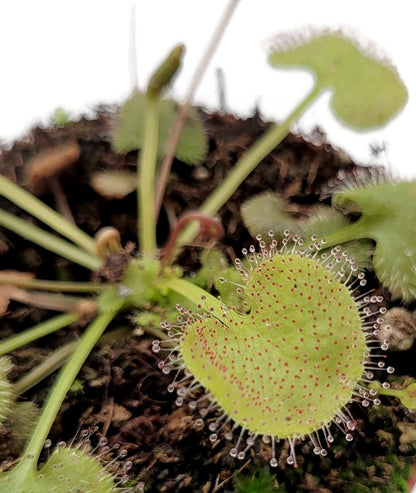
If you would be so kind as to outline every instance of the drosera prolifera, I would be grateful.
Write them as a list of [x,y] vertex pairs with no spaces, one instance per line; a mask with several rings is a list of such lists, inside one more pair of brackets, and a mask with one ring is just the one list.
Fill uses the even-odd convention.
[[373,354],[373,349],[387,350],[388,342],[376,338],[385,308],[375,308],[383,299],[370,292],[362,294],[366,281],[363,273],[357,273],[356,262],[336,246],[328,254],[320,253],[325,241],[312,236],[310,244],[305,246],[301,237],[285,231],[281,248],[271,231],[267,242],[258,235],[259,251],[253,246],[243,252],[245,259],[234,262],[243,280],[236,290],[244,297],[245,314],[223,304],[221,317],[203,299],[196,313],[180,306],[178,322],[162,324],[168,333],[168,340],[152,342],[155,353],[167,351],[167,355],[158,365],[163,372],[175,375],[167,390],[177,392],[176,404],[180,405],[187,401],[192,409],[198,409],[203,417],[218,410],[218,417],[209,423],[210,441],[216,442],[222,432],[227,439],[237,441],[230,451],[231,456],[243,459],[259,437],[271,446],[270,466],[277,467],[276,445],[279,440],[286,440],[289,447],[288,464],[297,465],[295,447],[298,440],[311,439],[314,454],[325,456],[334,439],[331,429],[335,426],[341,429],[347,441],[351,441],[356,424],[348,406],[354,400],[366,407],[380,404],[375,388],[368,388],[375,370],[385,369],[390,374],[394,368],[385,366],[384,355]]

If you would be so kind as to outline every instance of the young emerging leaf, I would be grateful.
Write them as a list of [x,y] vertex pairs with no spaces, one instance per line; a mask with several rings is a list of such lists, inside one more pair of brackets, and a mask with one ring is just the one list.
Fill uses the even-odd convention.
[[150,98],[158,97],[164,88],[169,85],[179,68],[182,55],[184,51],[184,45],[180,44],[173,49],[167,57],[157,69],[152,76],[148,84],[147,91],[147,97],[152,97]]
[[323,33],[309,39],[292,42],[290,38],[272,51],[269,58],[271,65],[279,67],[303,67],[313,72],[316,78],[316,86],[322,90],[329,89],[333,91],[331,106],[335,114],[343,123],[359,130],[363,130],[384,125],[402,109],[407,100],[407,91],[394,68],[384,60],[378,60],[373,56],[365,54],[351,41],[338,32],[334,33]]
[[274,485],[276,481],[276,477],[272,474],[268,468],[253,468],[250,475],[245,475],[241,472],[236,474],[235,481],[235,493],[276,493],[286,491],[284,490],[276,489]]
[[388,183],[350,189],[334,195],[333,204],[339,208],[355,209],[361,213],[359,220],[352,224],[328,237],[331,244],[336,244],[354,239],[367,238],[373,239],[376,243],[373,259],[374,270],[379,280],[391,293],[394,298],[400,298],[407,302],[413,301],[416,297],[416,231],[414,227],[416,220],[416,182],[404,182],[400,183]]
[[[124,103],[114,127],[113,132],[113,146],[117,152],[124,153],[139,149],[143,146],[144,133],[146,122],[146,96],[138,92],[136,92]],[[207,140],[201,120],[196,111],[191,109],[189,116],[182,130],[176,150],[175,156],[186,164],[195,165],[203,161],[208,148]],[[160,118],[159,129],[158,158],[162,157],[168,137],[176,116],[176,102],[170,99],[162,99],[157,101]]]

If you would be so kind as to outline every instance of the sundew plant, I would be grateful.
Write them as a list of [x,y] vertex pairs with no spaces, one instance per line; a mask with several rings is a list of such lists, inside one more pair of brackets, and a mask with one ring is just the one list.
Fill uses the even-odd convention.
[[[310,244],[304,245],[302,238],[285,231],[282,248],[270,232],[268,243],[259,237],[260,252],[252,248],[245,255],[245,261],[237,260],[235,265],[241,274],[241,283],[237,289],[244,298],[242,312],[223,305],[220,311],[204,298],[200,305],[207,307],[202,313],[179,309],[184,320],[166,326],[171,338],[167,341],[155,341],[153,346],[155,353],[168,346],[168,356],[159,367],[190,371],[180,383],[189,382],[189,386],[179,385],[177,403],[181,405],[185,397],[192,396],[201,385],[209,391],[201,398],[189,402],[194,409],[205,400],[209,403],[202,411],[203,416],[211,408],[219,410],[219,417],[209,425],[211,442],[217,440],[219,431],[231,420],[240,430],[237,441],[230,454],[242,460],[258,436],[271,443],[272,451],[271,465],[276,467],[275,442],[282,438],[289,442],[290,450],[287,462],[296,465],[295,441],[308,435],[314,446],[314,453],[324,455],[333,440],[331,424],[338,426],[350,442],[356,424],[346,405],[353,399],[366,407],[371,403],[379,404],[375,389],[366,388],[375,371],[386,367],[382,357],[375,358],[370,352],[373,345],[379,346],[375,334],[381,322],[380,315],[386,311],[382,307],[373,312],[369,307],[382,301],[378,296],[354,295],[356,286],[365,286],[364,274],[357,274],[356,263],[337,247],[332,249],[329,255],[317,256],[323,244],[313,237]],[[389,347],[386,340],[381,347],[385,350]],[[171,358],[174,353],[179,353],[179,359]],[[387,372],[392,373],[394,368],[387,367]],[[177,344],[171,349],[172,338]],[[228,432],[230,440],[234,433]]]
[[[122,108],[114,130],[114,146],[122,152],[139,149],[137,168],[137,250],[125,249],[115,228],[109,227],[91,237],[62,215],[50,208],[11,180],[0,175],[0,194],[37,219],[36,225],[0,209],[0,226],[93,272],[117,258],[124,261],[118,280],[101,283],[84,283],[30,279],[8,272],[2,274],[1,283],[8,286],[9,297],[47,308],[54,301],[53,309],[64,312],[0,342],[0,355],[5,355],[22,346],[86,317],[90,321],[80,339],[66,349],[65,356],[38,373],[37,381],[62,366],[33,426],[19,462],[11,469],[0,474],[0,488],[21,491],[66,491],[69,482],[73,491],[112,491],[117,487],[105,470],[89,476],[83,470],[96,470],[85,461],[95,459],[77,449],[74,464],[68,464],[66,451],[59,466],[54,455],[38,470],[40,453],[58,412],[83,363],[119,313],[135,314],[141,320],[149,306],[158,306],[167,313],[175,311],[175,318],[163,323],[153,344],[154,352],[162,355],[158,364],[163,373],[173,375],[168,390],[177,393],[177,404],[187,401],[204,416],[216,416],[209,424],[210,440],[216,442],[222,435],[234,441],[230,454],[242,459],[259,437],[270,444],[270,464],[277,467],[276,443],[281,439],[288,441],[288,463],[296,465],[296,442],[309,436],[316,454],[325,455],[333,439],[333,426],[340,428],[349,441],[356,425],[347,404],[358,400],[364,407],[380,401],[370,383],[374,370],[393,371],[371,349],[381,346],[376,337],[383,308],[373,308],[381,299],[364,291],[365,281],[354,260],[337,245],[323,254],[324,240],[315,236],[302,238],[285,230],[281,244],[271,233],[258,238],[258,247],[251,247],[236,264],[238,277],[230,267],[218,272],[220,296],[235,287],[237,296],[230,305],[184,276],[175,260],[180,249],[196,237],[199,227],[217,241],[223,228],[214,216],[252,170],[289,132],[291,126],[324,90],[332,90],[332,109],[343,122],[360,130],[384,124],[404,106],[408,94],[393,67],[366,55],[340,33],[326,33],[275,48],[269,58],[275,66],[305,66],[315,74],[316,86],[283,123],[274,125],[247,151],[212,194],[203,201],[198,211],[190,211],[181,218],[163,249],[155,240],[158,216],[157,197],[165,186],[158,163],[168,145],[168,133],[175,124],[175,103],[162,97],[164,89],[171,81],[180,64],[184,46],[175,47],[150,80],[145,94],[134,93]],[[177,149],[178,158],[190,164],[203,160],[207,146],[196,113],[187,116]],[[6,417],[10,402],[20,395],[6,383],[2,386],[8,393],[2,405]],[[53,230],[52,234],[39,226],[40,222]],[[87,305],[81,293],[89,294]],[[389,347],[385,340],[380,349]],[[375,384],[381,393],[384,386]]]

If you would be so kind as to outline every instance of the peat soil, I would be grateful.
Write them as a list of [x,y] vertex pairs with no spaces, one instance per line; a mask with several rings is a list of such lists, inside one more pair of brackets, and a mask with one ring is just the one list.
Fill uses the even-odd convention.
[[[71,440],[83,430],[96,430],[90,438],[94,445],[102,435],[107,437],[110,450],[104,458],[109,461],[117,456],[116,446],[128,451],[125,459],[132,462],[130,477],[145,482],[147,492],[233,492],[235,472],[251,476],[256,467],[268,469],[269,449],[261,443],[256,445],[244,461],[235,460],[228,454],[232,444],[224,440],[210,444],[208,427],[199,425],[196,414],[184,406],[178,408],[174,403],[175,397],[166,391],[171,378],[157,370],[157,357],[151,351],[152,337],[132,325],[130,316],[118,317],[112,327],[125,327],[124,334],[110,345],[103,345],[94,350],[79,375],[79,384],[66,398],[50,436],[52,443]],[[278,492],[406,492],[404,478],[414,460],[414,448],[400,430],[400,423],[416,424],[416,417],[393,399],[382,398],[382,405],[368,409],[352,404],[351,411],[358,423],[353,442],[347,443],[339,431],[327,457],[315,457],[307,440],[296,448],[299,468],[286,467],[287,447],[283,442],[278,448],[279,468],[272,470]],[[136,153],[121,155],[113,151],[110,144],[110,134],[115,108],[98,108],[95,117],[81,119],[62,127],[35,128],[22,140],[3,150],[0,156],[0,172],[25,186],[25,167],[29,159],[44,150],[64,142],[75,141],[81,146],[80,160],[61,174],[60,181],[76,223],[91,236],[101,227],[111,225],[120,231],[123,244],[136,247],[136,196],[134,192],[119,200],[101,196],[90,186],[91,178],[98,170],[111,169],[135,171]],[[219,215],[226,232],[218,245],[230,260],[253,242],[242,222],[239,207],[245,199],[266,190],[282,194],[288,201],[290,211],[300,216],[307,214],[310,206],[322,202],[329,203],[331,191],[349,181],[371,180],[380,170],[355,165],[345,153],[330,147],[320,129],[305,138],[292,134],[262,162],[221,210]],[[243,120],[224,113],[202,114],[209,138],[209,155],[201,166],[190,167],[178,161],[174,162],[158,227],[158,241],[162,247],[172,226],[181,213],[197,208],[228,172],[239,157],[267,127],[258,114]],[[90,280],[91,275],[88,271],[54,255],[5,230],[0,230],[0,268],[34,273],[38,279]],[[13,353],[14,368],[9,376],[14,382],[53,350],[78,337],[83,331],[83,324],[76,324]],[[0,322],[0,338],[4,338],[51,316],[48,311],[12,302]],[[21,445],[6,427],[0,427],[0,463],[7,467],[21,453]],[[396,376],[412,375],[415,353],[413,349],[396,355],[389,352],[389,363],[396,367]],[[192,245],[184,250],[178,261],[186,273],[197,272],[201,245]],[[51,376],[25,393],[20,399],[42,404],[55,377]],[[0,206],[29,220],[35,221],[8,201],[0,198]],[[378,286],[376,279],[369,273],[369,284],[385,297],[385,306],[392,306],[389,295]],[[40,198],[54,207],[53,195],[45,188]]]

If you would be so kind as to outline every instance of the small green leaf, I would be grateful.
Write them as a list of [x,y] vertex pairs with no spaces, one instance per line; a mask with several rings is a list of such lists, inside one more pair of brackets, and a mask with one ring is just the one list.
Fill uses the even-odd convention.
[[379,60],[374,56],[366,54],[351,41],[345,37],[339,32],[318,34],[310,39],[295,41],[291,38],[280,47],[275,48],[270,55],[269,60],[273,66],[290,67],[302,67],[312,71],[316,78],[316,86],[325,89],[331,89],[333,93],[331,104],[332,109],[336,116],[344,123],[358,130],[363,130],[384,125],[400,111],[406,103],[408,95],[406,88],[400,79],[395,69],[385,60]]
[[275,487],[276,477],[272,474],[268,468],[253,468],[250,475],[245,475],[241,473],[237,473],[235,479],[236,485],[235,493],[275,493],[279,492],[284,493],[285,489],[277,488]]
[[53,114],[53,121],[57,126],[62,127],[69,125],[71,122],[71,117],[68,111],[61,107],[57,107],[59,108],[56,108]]
[[361,212],[361,216],[358,221],[334,234],[330,243],[363,238],[373,239],[376,243],[373,259],[374,270],[379,280],[391,293],[394,298],[400,298],[407,302],[413,301],[416,297],[416,231],[414,227],[416,223],[416,182],[404,182],[400,183],[389,183],[358,187],[338,193],[333,198],[333,204],[339,208],[355,209]]
[[[142,148],[146,121],[145,117],[146,97],[142,94],[137,92],[126,101],[121,109],[120,113],[113,130],[113,146],[117,152],[125,153]],[[188,164],[196,165],[202,162],[208,149],[208,145],[207,140],[200,117],[196,111],[191,109],[187,120],[182,130],[176,150],[175,155],[178,159]],[[176,102],[170,99],[162,99],[157,101],[158,109],[160,115],[158,153],[159,160],[164,152],[166,143],[176,116]]]
[[270,230],[274,232],[276,236],[280,236],[286,228],[293,232],[300,230],[296,220],[288,214],[286,201],[281,197],[270,192],[266,192],[255,196],[244,202],[241,207],[241,213],[244,224],[253,238],[259,233],[265,238]]

